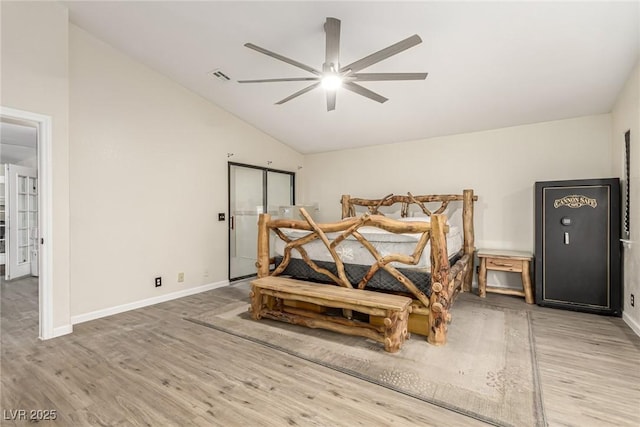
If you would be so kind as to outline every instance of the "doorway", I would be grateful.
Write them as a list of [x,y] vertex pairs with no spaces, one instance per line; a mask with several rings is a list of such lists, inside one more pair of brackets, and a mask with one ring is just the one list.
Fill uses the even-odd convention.
[[295,173],[250,165],[228,162],[229,211],[229,281],[235,281],[256,275],[257,247],[257,224],[259,214],[267,212],[274,216],[278,214],[280,206],[289,206],[295,204]]
[[[31,282],[37,281],[37,299],[33,305],[37,304],[39,339],[47,339],[55,337],[53,322],[53,303],[52,256],[49,238],[52,227],[51,170],[52,117],[44,115],[6,107],[0,107],[0,122],[31,128],[36,133],[35,158],[30,161],[21,161],[18,169],[7,170],[7,174],[3,179],[8,194],[11,190],[11,175],[15,175],[15,199],[14,203],[6,197],[4,201],[14,205],[15,213],[11,213],[12,207],[6,210],[5,217],[10,220],[13,214],[16,228],[13,238],[10,231],[11,223],[7,228],[4,236],[17,242],[15,263],[20,266],[16,273],[9,271],[11,280],[23,275]],[[7,148],[3,147],[4,155],[15,150],[15,146],[7,144]],[[12,251],[10,250],[4,260],[9,264]],[[6,140],[7,135],[3,132],[2,139]],[[63,334],[68,332],[58,332]]]

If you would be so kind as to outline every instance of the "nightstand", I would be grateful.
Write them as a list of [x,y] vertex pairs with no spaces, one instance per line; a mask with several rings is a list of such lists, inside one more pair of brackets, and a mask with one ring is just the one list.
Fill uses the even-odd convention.
[[[523,296],[527,304],[533,304],[534,300],[531,279],[531,264],[534,256],[531,253],[519,251],[502,250],[480,249],[477,253],[480,263],[478,275],[479,296],[484,298],[487,292],[497,293],[510,295]],[[487,286],[486,282],[488,270],[512,272],[521,273],[523,290]]]

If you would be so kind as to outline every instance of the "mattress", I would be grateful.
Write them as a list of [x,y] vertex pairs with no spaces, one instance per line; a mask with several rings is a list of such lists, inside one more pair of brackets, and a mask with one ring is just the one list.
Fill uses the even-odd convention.
[[[285,276],[290,276],[301,280],[312,281],[320,283],[326,283],[331,282],[325,275],[317,272],[307,265],[303,259],[291,259],[288,265],[282,273]],[[378,270],[367,284],[365,289],[379,291],[410,293],[407,289],[396,278],[385,270]],[[424,293],[429,297],[431,294],[431,273],[422,269],[412,269],[398,268],[398,270],[410,280]],[[344,263],[346,277],[353,286],[357,285],[369,270],[370,266]],[[316,264],[321,268],[326,269],[337,276],[337,270],[334,262],[316,261]],[[462,256],[462,252],[459,252],[449,259],[450,265],[454,265]],[[279,266],[282,261],[282,256],[275,256],[275,267]]]
[[[422,233],[410,233],[396,234],[374,227],[362,227],[357,231],[368,240],[382,257],[394,254],[412,255]],[[368,250],[351,235],[336,247],[336,251],[341,260],[346,264],[370,266],[376,261]],[[333,258],[322,241],[318,239],[304,245],[304,248],[311,259],[315,261],[334,262]],[[463,247],[463,234],[459,227],[451,226],[447,238],[447,250],[449,259],[455,256]],[[397,268],[414,269],[426,272],[430,272],[430,243],[428,242],[417,264],[413,265],[395,262],[390,264]],[[308,231],[292,229],[280,229],[291,240],[298,239],[312,233]],[[276,236],[273,246],[276,256],[283,256],[286,243]],[[295,249],[290,252],[293,259],[301,259],[299,252]],[[326,233],[330,241],[342,233]]]

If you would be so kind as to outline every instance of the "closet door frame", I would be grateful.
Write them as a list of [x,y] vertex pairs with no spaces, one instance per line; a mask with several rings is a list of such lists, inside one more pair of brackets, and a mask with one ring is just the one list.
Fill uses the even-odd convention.
[[[268,180],[268,173],[271,172],[291,175],[291,204],[295,206],[295,179],[296,175],[295,172],[271,168],[235,162],[228,162],[228,208],[227,213],[228,235],[228,245],[227,249],[228,257],[228,278],[230,282],[244,279],[255,276],[257,273],[252,274],[239,277],[231,277],[231,266],[232,220],[232,208],[231,204],[232,200],[231,188],[232,176],[232,171],[233,167],[240,167],[258,170],[262,171],[262,195],[263,212],[268,212],[268,202],[267,198]],[[257,242],[256,244],[256,257],[257,255]]]

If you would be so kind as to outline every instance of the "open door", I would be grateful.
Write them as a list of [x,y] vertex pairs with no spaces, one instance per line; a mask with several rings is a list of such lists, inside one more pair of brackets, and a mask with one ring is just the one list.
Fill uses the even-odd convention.
[[[8,239],[6,246],[7,254],[7,261],[5,279],[10,280],[29,275],[34,271],[34,275],[37,275],[38,225],[38,182],[36,169],[9,164],[5,171],[5,185],[8,191],[6,199],[9,216],[7,221]],[[31,264],[35,262],[35,269]]]

